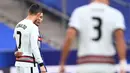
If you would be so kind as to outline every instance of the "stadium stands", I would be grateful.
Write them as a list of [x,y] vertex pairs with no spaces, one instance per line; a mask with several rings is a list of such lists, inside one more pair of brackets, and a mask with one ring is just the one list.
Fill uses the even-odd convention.
[[[0,22],[0,30],[1,28],[0,34],[2,34],[0,37],[0,42],[1,40],[0,45],[0,52],[6,52],[7,51],[8,52],[16,50],[15,49],[16,43],[15,45],[15,40],[13,38],[13,29],[12,29],[3,23]],[[41,42],[41,50],[54,50],[57,49],[52,47],[47,43],[43,42],[42,44]],[[44,37],[43,36],[43,38],[44,38]]]
[[13,32],[13,29],[12,29],[7,26],[5,26],[5,24],[0,22],[0,35],[1,33],[0,38],[0,42],[1,40],[0,45],[0,51],[4,51],[2,52],[9,51],[14,51],[15,47],[15,42],[13,38],[13,34],[12,36]]
[[[88,3],[90,1],[88,0],[66,0],[67,8],[66,6],[67,12],[67,14],[70,16],[72,12],[75,8]],[[62,1],[64,0],[37,0],[44,4],[46,4],[46,5],[51,7],[60,11],[62,11]]]
[[[1,33],[0,39],[1,43],[0,41],[0,68],[11,67],[9,66],[14,66],[15,58],[14,54],[15,48],[16,47],[15,42],[13,38],[13,29],[12,29],[9,27],[4,23],[0,22],[0,30],[1,28],[0,35]],[[42,50],[41,54],[42,52],[42,57],[46,58],[45,61],[47,65],[57,65],[59,63],[60,53],[59,51],[56,51],[56,48],[52,47],[47,43],[44,43],[44,41],[41,45],[41,50]],[[73,61],[74,60],[76,59],[74,59],[70,61],[69,64],[74,64]],[[76,54],[75,56],[74,58],[76,58]],[[51,61],[54,60],[53,62]],[[73,53],[75,54],[77,53]],[[71,57],[70,59],[72,59]]]
[[[50,46],[52,41],[56,41],[56,46],[58,41],[59,44],[57,45],[61,45],[64,38],[65,33],[65,29],[60,25],[62,23],[59,21],[54,20],[56,17],[53,19],[49,16],[52,16],[45,13],[44,14],[44,18],[43,25],[41,25],[40,30],[42,34],[45,34],[45,36],[43,36],[43,41],[46,36],[49,37],[49,42],[44,41],[44,42],[41,43],[42,57],[43,57],[46,64],[47,65],[58,65],[59,63],[60,55],[60,51],[55,49],[57,49],[57,47],[55,46]],[[0,68],[4,68],[14,66],[15,58],[14,54],[15,46],[15,42],[13,38],[13,29],[7,26],[10,26],[10,24],[7,24],[3,23],[0,21],[0,64]],[[15,1],[13,0],[2,0],[4,1],[0,2],[0,15],[1,16],[2,15],[6,16],[11,20],[15,21],[16,22],[12,24],[16,24],[19,21],[25,17],[21,15],[24,15],[27,9],[27,6],[24,11],[24,9],[20,8],[20,4],[18,2],[12,3]],[[130,9],[130,7],[127,7],[125,4],[121,6],[120,4],[115,2],[115,0],[111,0],[112,4],[110,5],[121,10],[124,15],[125,15],[126,23],[127,31],[126,29],[125,36],[126,40],[130,45],[130,23],[129,18],[130,20],[130,13],[129,15]],[[70,16],[72,12],[76,7],[86,4],[88,4],[89,0],[67,0],[67,15]],[[62,0],[35,0],[40,2],[42,2],[41,3],[53,8],[59,11],[60,13],[62,10]],[[69,61],[66,63],[69,65],[74,65],[76,62],[76,50],[72,50],[68,59]],[[128,58],[128,63],[130,63],[130,58],[129,53],[130,55],[130,51],[128,48],[127,60]],[[116,57],[116,63],[118,63],[117,54]],[[125,1],[130,2],[130,0],[122,0]],[[2,18],[0,16],[0,18],[1,21]],[[19,1],[21,0],[16,0]]]
[[[0,22],[4,22],[8,24],[7,25],[12,27],[13,29],[17,23],[26,17],[28,6],[24,1],[27,1],[25,0],[1,0],[0,5]],[[65,33],[65,28],[62,26],[60,21],[51,15],[48,14],[48,12],[44,12],[44,19],[42,25],[40,27],[41,34],[44,35],[44,39],[45,37],[44,41],[52,41],[48,43],[51,43],[51,46],[55,47],[59,49],[62,41],[64,37]],[[51,31],[52,30],[54,31]]]

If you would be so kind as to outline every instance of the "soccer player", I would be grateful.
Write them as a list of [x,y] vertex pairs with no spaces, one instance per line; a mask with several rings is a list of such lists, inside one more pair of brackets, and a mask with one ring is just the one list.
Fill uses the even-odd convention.
[[[116,51],[117,50],[120,62],[120,73],[125,73],[126,65],[126,45],[124,39],[124,34],[125,26],[123,14],[118,10],[114,8],[109,6],[109,0],[92,0],[92,3],[76,8],[72,14],[69,24],[69,28],[68,28],[65,40],[63,47],[62,55],[60,65],[61,63],[60,69],[60,73],[63,73],[64,71],[64,67],[72,42],[76,36],[77,34],[79,37],[78,48],[77,57],[78,55],[77,64],[77,73],[114,73],[115,71],[115,65],[113,56],[116,54]],[[113,45],[113,38],[115,39],[116,49],[115,48]]]
[[16,41],[16,43],[18,51],[15,52],[16,60],[15,64],[17,72],[18,73],[39,73],[38,66],[39,64],[40,68],[41,73],[46,73],[46,69],[43,63],[43,61],[41,57],[39,49],[40,47],[39,48],[40,42],[39,44],[40,39],[39,41],[39,36],[40,36],[38,27],[42,21],[43,19],[43,14],[42,9],[39,5],[35,4],[33,5],[29,8],[28,15],[25,19],[19,22],[16,26],[14,31],[14,35],[13,35]]

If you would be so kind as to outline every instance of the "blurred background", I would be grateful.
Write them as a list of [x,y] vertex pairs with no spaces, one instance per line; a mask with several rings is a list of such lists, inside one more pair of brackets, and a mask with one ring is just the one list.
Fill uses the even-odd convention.
[[[43,37],[43,42],[41,42],[41,53],[47,67],[48,71],[48,73],[57,73],[58,71],[58,67],[60,56],[61,46],[63,43],[64,38],[65,36],[65,32],[68,26],[67,24],[72,12],[75,8],[89,3],[90,0],[0,0],[0,73],[16,73],[15,66],[14,68],[15,58],[14,54],[15,48],[15,41],[13,38],[13,31],[15,26],[18,22],[22,20],[26,17],[28,8],[31,4],[36,4],[34,3],[41,5],[43,8],[44,16],[42,25],[40,25],[40,31]],[[127,54],[128,64],[130,64],[130,22],[130,0],[110,0],[111,6],[116,8],[118,9],[124,14],[126,23],[127,30],[125,32],[125,38],[127,45]],[[67,72],[71,73],[75,73],[76,56],[77,49],[78,49],[76,45],[76,40],[75,40],[71,50],[71,52],[67,61]],[[118,59],[116,54],[115,59],[118,66]],[[130,67],[128,67],[128,72],[130,69]]]

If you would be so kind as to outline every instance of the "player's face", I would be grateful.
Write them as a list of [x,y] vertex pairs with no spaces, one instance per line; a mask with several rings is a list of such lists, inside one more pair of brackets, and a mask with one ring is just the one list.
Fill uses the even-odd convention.
[[42,23],[43,19],[43,13],[41,13],[37,15],[37,18],[35,22],[33,23],[36,24],[38,26]]

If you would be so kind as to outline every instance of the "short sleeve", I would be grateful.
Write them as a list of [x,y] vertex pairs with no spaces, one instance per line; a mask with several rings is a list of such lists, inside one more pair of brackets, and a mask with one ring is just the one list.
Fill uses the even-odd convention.
[[114,20],[115,20],[114,23],[115,21],[115,25],[114,30],[120,29],[125,30],[126,26],[125,28],[125,20],[123,14],[121,12],[117,12]]
[[69,21],[69,27],[72,27],[79,31],[80,29],[80,24],[79,15],[79,11],[76,9],[75,9],[72,14]]

